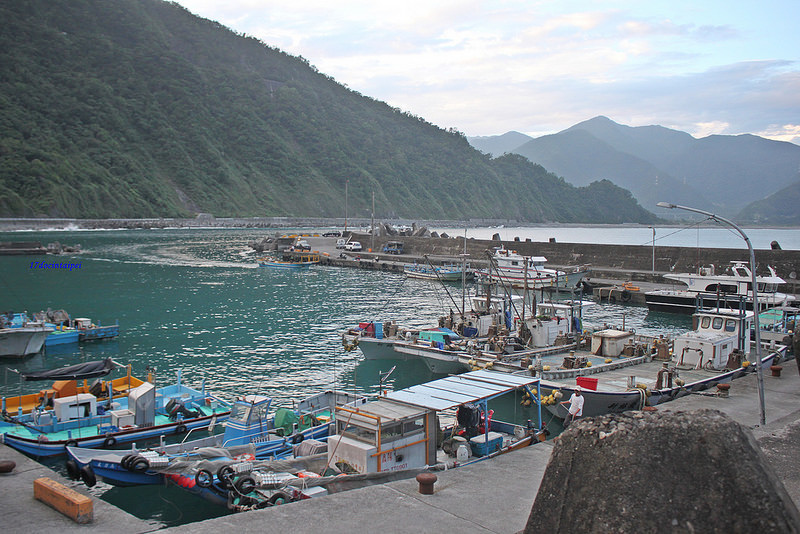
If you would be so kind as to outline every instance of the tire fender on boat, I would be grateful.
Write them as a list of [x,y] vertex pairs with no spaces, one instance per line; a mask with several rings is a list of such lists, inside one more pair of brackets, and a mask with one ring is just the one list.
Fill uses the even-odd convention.
[[103,443],[103,448],[106,448],[113,447],[117,442],[116,438],[112,436],[107,436],[109,437],[106,437]]
[[67,441],[66,440],[65,446],[70,447],[74,447],[78,446],[78,442],[76,440],[72,439],[71,439]]
[[178,424],[175,428],[175,433],[178,434],[185,433],[187,430],[187,428],[185,424]]
[[95,486],[97,481],[96,476],[92,469],[90,465],[84,465],[80,470],[80,476],[85,485],[90,488]]
[[195,476],[195,481],[196,485],[202,488],[207,488],[211,486],[213,482],[213,476],[211,472],[205,469],[200,469]]
[[66,470],[68,475],[70,479],[75,480],[79,480],[81,477],[81,471],[76,461],[72,459],[68,459],[66,462]]
[[150,466],[149,462],[146,458],[142,457],[137,457],[130,461],[130,470],[137,472],[144,472],[148,470]]

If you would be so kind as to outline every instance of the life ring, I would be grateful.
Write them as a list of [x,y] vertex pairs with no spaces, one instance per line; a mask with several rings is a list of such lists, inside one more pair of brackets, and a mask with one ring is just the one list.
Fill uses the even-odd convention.
[[186,425],[181,423],[182,424],[178,424],[175,428],[175,433],[178,434],[186,433],[187,429]]
[[80,468],[75,460],[70,459],[66,461],[66,470],[69,478],[73,480],[77,480],[81,478],[81,473]]
[[250,476],[245,476],[238,479],[235,484],[235,489],[242,495],[246,495],[252,492],[256,489],[256,484],[254,478]]
[[72,439],[71,439],[67,441],[66,440],[65,446],[70,447],[76,447],[78,446],[78,442],[76,440]]
[[196,485],[202,488],[207,488],[211,486],[213,482],[213,476],[210,471],[205,469],[201,469],[195,474],[195,479]]
[[117,442],[116,438],[112,436],[107,436],[103,443],[103,448],[109,448],[114,446]]
[[80,470],[80,476],[83,481],[87,487],[94,487],[97,481],[96,476],[92,469],[90,465],[84,465]]

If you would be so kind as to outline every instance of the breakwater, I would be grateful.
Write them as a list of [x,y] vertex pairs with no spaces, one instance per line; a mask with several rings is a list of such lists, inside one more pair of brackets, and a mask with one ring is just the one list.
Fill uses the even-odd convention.
[[[427,257],[434,263],[461,261],[461,255],[466,253],[471,264],[475,266],[482,266],[488,264],[488,254],[493,247],[504,246],[526,256],[545,256],[549,265],[558,267],[575,266],[587,266],[592,277],[599,278],[664,283],[663,274],[671,272],[695,272],[699,266],[714,266],[715,272],[722,273],[734,261],[749,261],[749,254],[743,243],[743,249],[670,247],[639,245],[619,245],[518,241],[481,240],[461,237],[375,237],[375,251],[380,251],[388,240],[395,240],[404,242],[404,254],[399,256],[386,255],[378,252],[363,252],[360,256],[371,259],[380,258],[372,266],[360,264],[360,268],[394,269],[381,263],[396,260],[405,261]],[[757,270],[758,275],[769,275],[767,266],[771,266],[787,283],[780,290],[794,294],[800,293],[800,281],[797,274],[800,269],[800,251],[788,250],[760,249],[755,251]],[[365,247],[372,243],[369,234],[352,233],[352,239],[360,241]],[[336,264],[336,259],[331,257],[330,262]]]

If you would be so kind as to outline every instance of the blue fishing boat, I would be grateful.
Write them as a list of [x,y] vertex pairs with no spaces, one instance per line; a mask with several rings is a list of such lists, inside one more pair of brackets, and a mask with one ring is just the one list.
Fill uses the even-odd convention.
[[107,325],[94,324],[90,318],[78,318],[72,319],[65,310],[49,310],[34,314],[34,319],[54,329],[45,342],[45,347],[103,339],[110,339],[118,336],[120,331],[119,324]]
[[469,265],[464,266],[452,264],[448,264],[440,266],[421,265],[416,264],[408,264],[404,266],[404,275],[409,278],[439,281],[462,281],[463,279],[470,280],[473,278],[473,272],[469,270]]
[[248,395],[241,397],[234,402],[229,418],[225,421],[225,431],[201,438],[144,449],[110,450],[67,447],[67,471],[72,478],[81,478],[90,487],[99,478],[110,484],[124,486],[163,483],[166,474],[173,472],[177,463],[207,459],[242,459],[244,455],[254,459],[281,458],[291,454],[296,446],[306,440],[327,441],[336,406],[357,406],[366,402],[366,398],[349,393],[329,390],[304,399],[292,408],[281,407],[270,413],[271,398],[259,395]]
[[[37,393],[1,399],[3,419],[0,423],[0,436],[5,444],[34,457],[49,457],[64,454],[67,446],[100,447],[109,448],[119,444],[158,438],[170,434],[179,435],[228,417],[231,408],[228,403],[206,392],[204,383],[200,390],[182,384],[180,371],[174,384],[157,388],[151,383],[131,376],[129,367],[126,376],[108,381],[98,380],[121,366],[109,359],[56,369],[20,374],[25,381],[53,380],[52,386]],[[88,379],[98,379],[90,387]]]

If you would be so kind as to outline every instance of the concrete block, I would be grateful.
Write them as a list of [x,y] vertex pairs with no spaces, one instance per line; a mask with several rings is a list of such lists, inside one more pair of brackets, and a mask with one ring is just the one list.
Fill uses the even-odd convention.
[[44,477],[34,480],[34,497],[55,509],[79,524],[91,523],[93,519],[93,503],[90,498],[47,477]]

